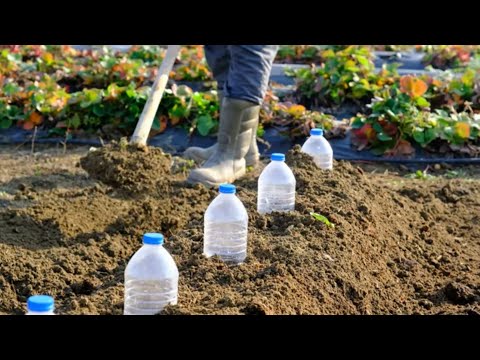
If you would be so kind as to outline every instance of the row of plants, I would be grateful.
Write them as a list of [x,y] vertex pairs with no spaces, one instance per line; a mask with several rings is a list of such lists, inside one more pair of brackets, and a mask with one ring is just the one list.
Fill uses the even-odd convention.
[[372,52],[367,47],[350,46],[336,51],[330,48],[322,51],[321,56],[324,61],[319,65],[313,64],[308,68],[302,68],[295,70],[288,70],[287,75],[294,76],[296,83],[296,97],[300,103],[306,104],[310,107],[325,106],[338,106],[349,100],[355,102],[359,105],[373,96],[374,91],[379,89],[386,82],[391,82],[390,73],[394,71],[393,65],[378,74],[375,71]]
[[474,111],[468,101],[463,104],[463,110],[459,112],[453,106],[449,106],[447,110],[441,109],[431,110],[431,104],[426,98],[428,87],[427,83],[420,79],[412,76],[404,76],[396,83],[391,86],[387,86],[377,93],[369,106],[371,110],[369,114],[359,114],[352,119],[353,144],[360,150],[370,147],[375,154],[398,155],[411,155],[414,151],[412,144],[417,144],[424,148],[433,152],[454,152],[459,151],[469,155],[478,155],[479,148],[473,145],[479,143],[480,114]]
[[[113,82],[123,85],[134,82],[138,85],[150,84],[154,79],[158,68],[165,55],[165,49],[158,46],[148,45],[135,45],[126,53],[115,51],[108,47],[86,50],[78,50],[66,45],[2,45],[0,49],[0,76],[23,79],[31,79],[47,73],[57,81],[74,89],[86,87],[104,88]],[[204,57],[202,45],[182,47],[174,68],[170,75],[173,80],[180,81],[203,81],[212,79]]]
[[376,154],[397,155],[408,155],[414,152],[413,145],[417,144],[425,149],[438,152],[458,151],[471,155],[478,154],[480,115],[480,65],[478,61],[471,61],[465,68],[440,72],[435,78],[429,75],[400,77],[396,69],[396,65],[385,65],[381,71],[375,71],[372,53],[367,47],[351,46],[339,50],[325,49],[320,52],[324,62],[317,67],[314,63],[308,68],[298,69],[289,73],[296,79],[297,89],[292,99],[313,108],[324,107],[331,109],[353,103],[359,114],[352,119],[352,142],[359,150],[370,149]]
[[[261,124],[258,135],[262,136],[265,128],[271,126],[292,137],[306,135],[312,126],[322,127],[338,135],[333,116],[312,110],[322,106],[333,108],[350,103],[354,103],[360,112],[352,120],[353,143],[359,150],[371,149],[378,154],[396,155],[412,153],[414,143],[432,151],[459,151],[472,155],[478,151],[480,95],[480,65],[473,60],[464,69],[444,71],[434,78],[426,75],[419,77],[399,76],[394,65],[385,66],[380,72],[375,71],[371,50],[363,46],[325,47],[320,53],[324,63],[291,72],[297,82],[297,91],[292,98],[282,102],[269,91],[261,111]],[[123,67],[125,56],[107,52],[92,52],[90,57],[76,52],[69,54],[70,48],[46,48],[46,53],[37,53],[39,48],[32,47],[17,51],[13,49],[3,49],[0,54],[0,66],[4,69],[0,74],[0,129],[16,126],[29,130],[40,126],[53,134],[62,135],[66,133],[93,134],[109,138],[131,134],[145,103],[149,88],[147,79],[153,75],[138,68]],[[214,134],[218,126],[218,101],[215,90],[195,91],[186,86],[173,84],[163,99],[156,117],[152,134],[162,132],[169,126],[180,126],[203,135]],[[133,47],[127,54],[132,61],[158,65],[162,54],[150,47]],[[191,47],[183,51],[179,58],[179,64],[200,59],[203,55],[199,48]],[[94,77],[97,64],[110,69],[108,80]],[[73,72],[71,63],[85,67],[77,73]],[[64,60],[51,62],[48,53],[59,58]],[[82,82],[73,84],[70,79],[81,76]],[[78,59],[72,60],[76,56],[82,57],[83,65]],[[34,61],[36,66],[29,68],[28,64]]]
[[[375,70],[372,52],[362,46],[350,46],[337,51],[330,49],[323,50],[321,56],[325,59],[323,63],[319,65],[312,64],[309,68],[303,68],[287,71],[289,75],[294,77],[296,82],[296,92],[295,97],[299,102],[313,107],[322,106],[332,107],[341,105],[347,102],[354,102],[361,108],[368,104],[374,96],[386,86],[390,86],[401,81],[395,64],[384,65],[380,71]],[[435,107],[440,107],[446,105],[454,105],[460,108],[465,101],[472,102],[475,108],[479,107],[478,99],[480,92],[478,84],[480,65],[480,58],[470,62],[466,68],[436,72],[435,77],[425,74],[418,78],[427,83],[427,97],[432,100]]]
[[[9,81],[4,83],[0,91],[0,130],[15,126],[28,130],[40,126],[51,134],[62,135],[67,131],[81,135],[88,134],[94,134],[109,137],[131,134],[141,114],[150,90],[148,86],[138,86],[133,82],[123,86],[116,83],[111,84],[105,88],[86,88],[73,92],[68,92],[46,73],[38,80],[32,81],[28,80],[21,83]],[[173,86],[167,89],[157,112],[153,126],[153,134],[164,131],[168,123],[173,126],[181,124],[199,132],[202,136],[214,130],[215,122],[212,120],[218,117],[218,101],[215,90],[200,92],[194,92],[186,86]]]
[[[369,52],[378,51],[383,51],[406,52],[413,51],[425,53],[422,62],[425,66],[443,70],[463,67],[467,65],[476,55],[480,54],[480,46],[476,45],[365,45],[359,47]],[[345,49],[349,46],[335,45],[281,45],[275,61],[288,64],[321,64],[328,60],[322,55],[325,49],[336,51]]]
[[[148,46],[133,46],[127,54],[116,53],[107,49],[79,51],[67,46],[7,46],[0,51],[0,130],[16,126],[30,131],[36,127],[47,130],[52,135],[78,134],[82,136],[92,134],[108,138],[131,134],[141,113],[148,95],[149,83],[155,75],[155,71],[162,58],[165,50]],[[188,86],[172,83],[161,102],[153,125],[152,134],[163,132],[169,126],[183,126],[191,133],[196,131],[201,135],[209,135],[217,130],[219,105],[215,90],[194,91]],[[262,110],[263,125],[259,127],[259,136],[263,131],[264,126],[286,126],[292,129],[293,136],[297,134],[299,126],[311,118],[327,129],[331,128],[333,118],[309,111],[302,106],[291,104],[284,105],[271,93]],[[181,50],[178,60],[179,65],[171,76],[175,79],[191,80],[199,77],[191,73],[192,69],[207,78],[209,71],[206,67],[199,70],[194,66],[203,66],[203,49],[198,47],[186,47]]]

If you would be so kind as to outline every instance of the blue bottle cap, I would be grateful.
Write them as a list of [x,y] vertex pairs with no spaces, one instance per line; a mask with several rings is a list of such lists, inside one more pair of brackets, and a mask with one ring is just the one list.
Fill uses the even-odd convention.
[[159,245],[163,244],[164,238],[164,237],[162,234],[158,233],[145,233],[143,236],[143,242],[144,244]]
[[323,134],[323,129],[317,128],[313,128],[315,129],[311,129],[310,134],[310,135],[315,136],[322,136]]
[[272,161],[285,161],[285,154],[281,153],[272,153],[271,158]]
[[33,295],[35,296],[30,296],[27,301],[27,311],[44,312],[53,311],[54,309],[54,301],[53,297],[46,295]]
[[232,184],[221,184],[219,187],[219,192],[223,194],[235,194],[236,192],[236,187]]

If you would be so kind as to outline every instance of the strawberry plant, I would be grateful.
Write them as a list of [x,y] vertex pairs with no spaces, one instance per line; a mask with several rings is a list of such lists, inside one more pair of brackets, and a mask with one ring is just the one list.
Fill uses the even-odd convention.
[[430,65],[435,68],[444,70],[446,69],[464,66],[469,63],[473,54],[478,50],[478,46],[454,45],[438,45],[434,46],[426,46],[422,49],[427,52],[423,59],[423,63],[426,65]]
[[409,51],[415,49],[415,45],[371,45],[369,46],[372,50],[379,51],[383,51],[400,52],[404,52]]
[[435,141],[445,142],[452,145],[462,145],[470,140],[475,141],[478,137],[478,133],[480,116],[475,114],[471,108],[466,112],[458,113],[452,108],[450,112],[440,109],[430,112],[430,104],[424,96],[429,86],[422,80],[412,76],[403,76],[399,83],[389,86],[378,92],[370,105],[371,115],[358,115],[352,119],[352,142],[358,149],[371,148],[374,153],[392,155],[409,155],[415,152],[411,144],[416,143],[422,147],[432,149],[431,144]]
[[176,67],[171,77],[178,81],[203,81],[212,79],[212,75],[208,67],[203,63],[192,60],[187,63]]
[[11,105],[6,102],[4,98],[0,98],[0,129],[7,129],[11,127],[16,121],[23,119],[24,115],[22,109],[15,105]]
[[283,45],[279,47],[275,61],[283,63],[320,63],[322,59],[321,60],[320,54],[320,50],[318,46],[312,45]]
[[270,92],[268,92],[260,111],[261,127],[259,127],[261,137],[263,128],[269,126],[276,127],[280,129],[289,129],[280,132],[293,138],[308,135],[311,128],[320,127],[330,131],[333,127],[334,117],[323,113],[308,110],[302,105],[289,102],[279,102],[278,98]]
[[380,87],[377,85],[378,77],[374,71],[374,65],[372,61],[372,55],[366,47],[350,46],[342,50],[336,51],[330,49],[324,50],[321,55],[325,62],[318,66],[313,65],[308,69],[299,69],[291,73],[295,76],[297,87],[297,95],[299,102],[310,104],[314,106],[324,105],[328,106],[335,105],[340,105],[347,100],[351,100],[360,105],[370,99],[375,91]]
[[179,63],[183,63],[191,61],[201,62],[204,61],[204,53],[203,46],[201,45],[188,45],[182,47],[178,56],[177,59]]
[[433,108],[438,108],[453,107],[461,112],[465,107],[465,103],[470,103],[474,109],[480,109],[480,67],[477,67],[473,61],[467,67],[461,70],[446,70],[436,75],[435,78],[425,75],[421,78],[430,86],[425,96],[432,104]]
[[165,49],[157,45],[133,45],[128,52],[128,58],[135,60],[141,60],[145,63],[151,64],[157,66],[159,66],[165,55]]

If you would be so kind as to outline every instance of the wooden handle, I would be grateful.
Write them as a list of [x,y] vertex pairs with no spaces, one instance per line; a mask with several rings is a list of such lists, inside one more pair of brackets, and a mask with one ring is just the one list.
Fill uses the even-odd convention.
[[131,144],[139,146],[145,146],[154,120],[154,118],[161,100],[173,66],[180,49],[180,45],[168,45],[167,51],[165,57],[162,62],[148,99],[145,105],[130,142]]

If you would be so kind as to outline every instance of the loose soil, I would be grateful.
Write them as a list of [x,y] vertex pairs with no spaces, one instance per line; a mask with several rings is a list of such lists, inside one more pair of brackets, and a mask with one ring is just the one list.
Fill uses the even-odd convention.
[[[228,266],[214,258],[207,259],[202,256],[204,211],[218,193],[198,185],[192,186],[184,183],[191,163],[170,156],[153,147],[142,152],[116,144],[87,153],[87,148],[70,149],[65,155],[60,149],[43,148],[34,156],[12,148],[0,147],[0,314],[23,314],[28,295],[46,293],[55,296],[58,314],[123,314],[123,275],[128,260],[141,245],[141,235],[146,232],[163,232],[167,237],[165,245],[175,259],[180,272],[179,303],[166,309],[169,314],[480,314],[480,178],[478,168],[466,168],[463,178],[447,179],[440,177],[430,180],[406,179],[398,168],[334,162],[334,172],[321,171],[296,147],[287,154],[287,162],[297,178],[296,211],[261,215],[256,212],[256,180],[266,162],[237,182],[237,194],[246,206],[249,216],[248,258],[241,266]],[[335,226],[329,227],[311,216],[310,211],[325,215]]]

